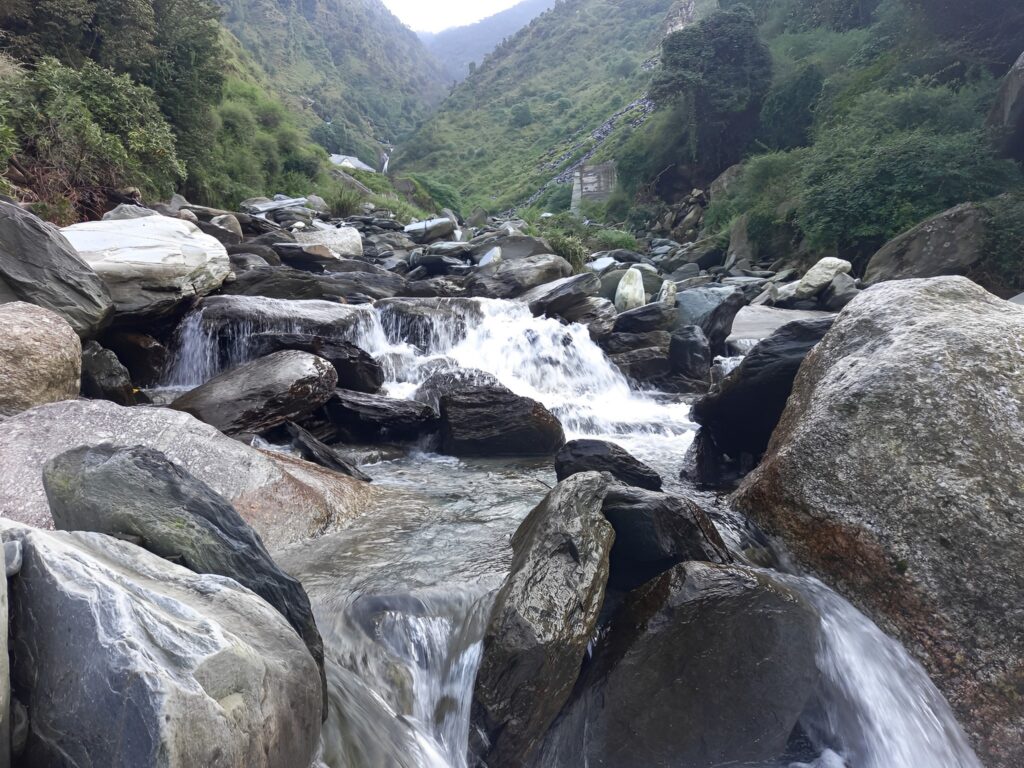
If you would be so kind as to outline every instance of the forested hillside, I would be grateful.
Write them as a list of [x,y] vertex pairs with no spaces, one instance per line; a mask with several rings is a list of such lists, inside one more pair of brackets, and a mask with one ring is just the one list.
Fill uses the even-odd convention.
[[445,30],[439,33],[419,33],[428,50],[443,64],[449,82],[461,81],[469,74],[470,68],[479,65],[484,57],[500,45],[504,39],[517,32],[555,4],[555,0],[524,0],[514,6],[475,23]]

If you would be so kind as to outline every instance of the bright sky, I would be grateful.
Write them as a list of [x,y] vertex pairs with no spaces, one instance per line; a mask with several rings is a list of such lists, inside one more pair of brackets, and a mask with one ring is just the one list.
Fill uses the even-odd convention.
[[437,32],[447,28],[469,24],[487,17],[516,4],[519,0],[383,0],[384,4],[409,27],[416,31]]

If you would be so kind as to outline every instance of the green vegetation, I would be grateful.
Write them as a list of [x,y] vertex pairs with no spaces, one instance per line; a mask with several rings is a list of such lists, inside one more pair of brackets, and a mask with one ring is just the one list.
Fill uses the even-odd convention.
[[1024,193],[1002,195],[981,204],[989,218],[986,228],[986,237],[983,249],[986,257],[981,269],[991,272],[991,283],[1009,286],[1016,290],[1024,290]]

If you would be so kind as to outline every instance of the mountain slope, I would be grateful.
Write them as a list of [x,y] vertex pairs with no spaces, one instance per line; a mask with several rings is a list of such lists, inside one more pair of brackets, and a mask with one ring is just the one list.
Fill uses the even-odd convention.
[[379,0],[218,0],[224,11],[223,22],[268,75],[272,87],[294,101],[310,108],[326,123],[313,135],[331,151],[359,154],[373,165],[381,144],[393,142],[412,130],[444,97],[448,84],[440,64],[430,55],[416,35],[391,14]]
[[472,24],[446,30],[436,34],[424,33],[419,34],[427,48],[442,64],[450,82],[462,81],[467,75],[471,64],[480,64],[486,55],[496,48],[506,38],[517,32],[554,5],[556,0],[524,0],[511,8]]
[[[517,205],[592,150],[596,141],[607,136],[607,120],[643,95],[649,82],[649,61],[657,54],[669,12],[683,5],[695,14],[707,0],[637,0],[627,3],[604,0],[568,0],[561,2],[486,57],[482,65],[453,91],[438,113],[409,140],[402,144],[395,158],[396,167],[427,174],[458,189],[467,203],[495,211]],[[610,129],[637,121],[628,110]]]

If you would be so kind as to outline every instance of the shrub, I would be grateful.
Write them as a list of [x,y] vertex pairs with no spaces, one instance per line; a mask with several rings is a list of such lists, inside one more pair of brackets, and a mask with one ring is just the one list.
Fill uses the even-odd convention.
[[573,269],[573,274],[578,274],[583,271],[587,254],[587,249],[582,240],[578,236],[561,232],[544,233],[545,237],[555,253],[569,262]]
[[636,238],[631,234],[627,232],[619,230],[605,229],[597,232],[593,235],[592,239],[595,245],[601,250],[613,250],[622,249],[635,251],[638,246]]
[[363,198],[358,192],[342,187],[334,190],[326,199],[329,208],[332,215],[338,217],[346,217],[355,215],[361,212],[361,207],[363,202]]
[[1018,291],[1024,290],[1024,193],[1002,195],[987,201],[981,205],[988,215],[984,247],[985,258],[981,268],[993,274],[996,282]]

